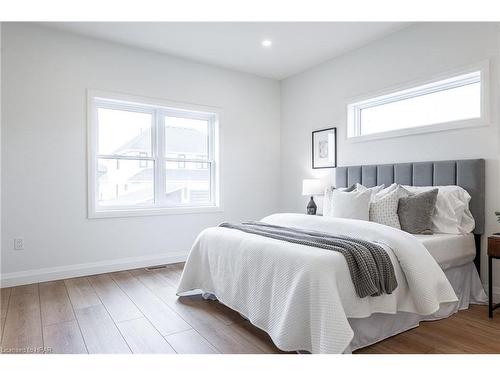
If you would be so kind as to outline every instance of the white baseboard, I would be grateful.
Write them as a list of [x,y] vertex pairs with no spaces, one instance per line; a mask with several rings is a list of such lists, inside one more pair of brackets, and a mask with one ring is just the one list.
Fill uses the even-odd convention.
[[0,283],[2,287],[9,287],[34,283],[58,280],[73,277],[86,276],[103,273],[146,267],[182,262],[187,259],[188,252],[177,252],[148,256],[124,258],[113,260],[89,263],[84,263],[72,265],[38,269],[1,274]]
[[[103,273],[120,271],[138,268],[183,262],[187,259],[188,251],[183,252],[174,252],[164,254],[124,258],[106,261],[87,263],[83,263],[72,265],[37,269],[10,273],[5,273],[0,275],[0,287],[9,287],[34,283],[58,280],[68,278],[93,275]],[[500,286],[493,286],[494,301],[500,301]],[[487,284],[482,284],[487,293],[488,289]]]

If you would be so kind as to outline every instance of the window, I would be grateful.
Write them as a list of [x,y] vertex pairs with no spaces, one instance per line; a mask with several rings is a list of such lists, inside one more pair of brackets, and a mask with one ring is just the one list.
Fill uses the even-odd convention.
[[153,103],[147,99],[126,98],[110,94],[89,94],[89,217],[129,216],[168,213],[178,213],[212,211],[219,208],[218,182],[219,178],[217,141],[219,114],[211,109],[180,105],[172,106],[161,103]]
[[348,125],[347,134],[348,138],[361,140],[366,139],[380,138],[459,128],[486,125],[487,71],[486,65],[464,73],[422,84],[355,102],[348,105]]

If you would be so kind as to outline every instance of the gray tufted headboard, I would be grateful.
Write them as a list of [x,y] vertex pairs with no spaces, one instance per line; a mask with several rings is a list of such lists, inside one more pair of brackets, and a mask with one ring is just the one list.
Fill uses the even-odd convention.
[[[388,186],[394,182],[405,185],[422,186],[457,185],[467,190],[471,196],[470,209],[476,223],[474,231],[476,239],[476,251],[480,252],[480,235],[484,233],[485,228],[485,159],[473,159],[469,160],[462,160],[419,162],[392,164],[336,167],[336,187],[348,187],[355,183],[360,183],[368,187],[384,184]],[[479,265],[479,256],[476,256],[476,265]]]
[[474,234],[483,234],[485,221],[485,159],[473,159],[471,160],[462,160],[419,162],[408,163],[341,167],[336,168],[336,187],[346,187],[356,183],[360,183],[368,187],[384,184],[388,186],[394,182],[405,185],[422,186],[457,185],[465,189],[471,196],[470,209],[476,223]]

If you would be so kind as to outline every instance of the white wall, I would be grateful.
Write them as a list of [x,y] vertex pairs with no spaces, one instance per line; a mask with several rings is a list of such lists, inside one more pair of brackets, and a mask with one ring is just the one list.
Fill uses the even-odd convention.
[[[239,221],[258,218],[277,211],[279,203],[280,133],[280,82],[199,64],[176,58],[56,31],[32,24],[4,24],[2,65],[3,79],[2,115],[3,125],[2,151],[2,276],[6,285],[85,273],[172,261],[182,259],[201,230],[225,220]],[[223,213],[87,220],[86,97],[86,88],[91,88],[220,107],[224,114],[221,122]],[[14,237],[25,237],[25,251],[13,251]]]
[[[224,220],[238,221],[258,218],[278,210],[304,212],[308,198],[300,196],[301,179],[311,177],[321,177],[333,182],[333,170],[312,170],[310,166],[310,132],[315,129],[338,126],[339,165],[482,157],[487,160],[487,233],[500,230],[492,212],[500,208],[498,155],[499,151],[498,103],[499,61],[499,30],[497,24],[418,24],[283,81],[278,82],[207,66],[168,56],[55,31],[37,25],[4,23],[2,37],[2,83],[1,192],[2,196],[1,265],[2,278],[9,283],[24,282],[144,265],[182,259],[200,230]],[[224,213],[88,220],[86,216],[86,88],[93,88],[221,107],[225,110],[221,133],[223,165]],[[491,79],[492,125],[485,127],[351,144],[345,142],[345,104],[349,98],[480,61],[490,59]],[[13,251],[14,237],[24,237],[26,250]],[[495,282],[500,288],[500,267]]]
[[[333,170],[311,170],[311,147],[310,136],[312,130],[336,126],[338,130],[338,165],[351,165],[416,161],[479,158],[486,158],[486,234],[500,230],[500,226],[495,220],[493,212],[500,207],[498,156],[499,152],[498,101],[499,63],[499,30],[497,24],[475,23],[441,23],[437,24],[417,24],[357,50],[282,81],[281,94],[282,210],[304,212],[308,198],[300,196],[301,179],[313,177],[320,178],[333,182]],[[346,104],[349,98],[379,90],[477,62],[490,58],[492,119],[490,126],[358,143],[346,143]],[[485,246],[483,246],[482,273],[486,277],[486,265]],[[495,284],[500,287],[500,265],[497,265]]]

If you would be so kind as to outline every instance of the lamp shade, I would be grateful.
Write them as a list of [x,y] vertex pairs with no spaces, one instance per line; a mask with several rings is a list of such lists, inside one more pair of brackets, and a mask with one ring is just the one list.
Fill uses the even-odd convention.
[[323,188],[321,181],[322,180],[316,179],[304,179],[302,185],[302,195],[306,196],[321,195],[324,193]]

